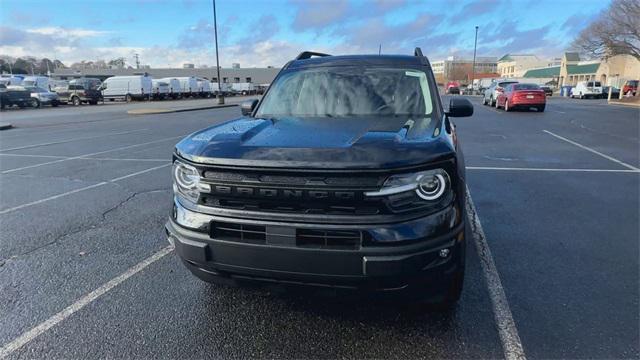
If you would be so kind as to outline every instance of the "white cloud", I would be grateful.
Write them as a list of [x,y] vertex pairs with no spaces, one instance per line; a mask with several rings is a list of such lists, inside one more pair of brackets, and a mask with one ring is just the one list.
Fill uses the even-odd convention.
[[102,31],[77,28],[51,27],[41,27],[37,28],[27,29],[26,32],[34,34],[47,35],[58,37],[84,38],[101,36],[111,33],[110,31]]

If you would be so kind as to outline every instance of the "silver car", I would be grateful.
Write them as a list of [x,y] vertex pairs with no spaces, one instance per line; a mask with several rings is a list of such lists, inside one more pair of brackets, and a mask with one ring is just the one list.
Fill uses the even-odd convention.
[[485,105],[495,106],[498,95],[502,90],[506,86],[510,84],[518,83],[518,81],[510,80],[505,80],[501,81],[493,82],[484,92],[482,104]]
[[39,87],[24,87],[31,92],[31,97],[37,100],[37,105],[34,107],[39,107],[43,105],[50,105],[56,108],[60,103],[58,94],[52,91]]

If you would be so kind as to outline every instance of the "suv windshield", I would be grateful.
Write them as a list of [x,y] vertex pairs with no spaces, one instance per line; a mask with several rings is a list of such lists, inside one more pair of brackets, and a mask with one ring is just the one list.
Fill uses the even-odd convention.
[[337,68],[326,67],[286,72],[279,76],[265,97],[257,113],[257,117],[333,117],[356,116],[412,116],[429,117],[433,110],[433,101],[425,72],[413,69],[346,67]]

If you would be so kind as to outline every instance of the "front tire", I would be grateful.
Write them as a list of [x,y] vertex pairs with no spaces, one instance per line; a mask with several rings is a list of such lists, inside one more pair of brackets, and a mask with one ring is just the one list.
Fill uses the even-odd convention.
[[493,97],[492,95],[489,100],[489,103],[491,107],[496,106],[496,101]]
[[34,108],[39,108],[41,105],[40,101],[38,99],[34,98],[33,98],[30,103],[30,106]]
[[73,97],[72,101],[72,105],[75,106],[79,106],[81,105],[81,101],[80,101],[79,97]]
[[130,103],[132,100],[132,96],[129,94],[128,93],[125,97],[125,102]]
[[495,101],[495,107],[496,109],[500,109],[499,103],[497,98]]
[[507,112],[511,111],[510,107],[509,106],[508,100],[505,100],[504,108],[505,112]]

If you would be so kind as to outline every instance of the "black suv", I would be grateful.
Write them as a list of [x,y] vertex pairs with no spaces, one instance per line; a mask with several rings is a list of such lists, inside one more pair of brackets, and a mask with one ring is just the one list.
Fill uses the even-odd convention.
[[415,300],[452,304],[459,298],[463,283],[465,258],[465,182],[464,161],[450,117],[469,116],[474,112],[471,103],[463,98],[452,98],[447,112],[443,109],[429,61],[417,47],[414,56],[332,56],[306,51],[284,66],[261,100],[252,100],[241,105],[242,117],[194,133],[177,144],[173,158],[174,208],[166,227],[168,238],[187,267],[197,276],[206,281],[229,284],[256,283],[312,286],[360,292],[405,293]]

